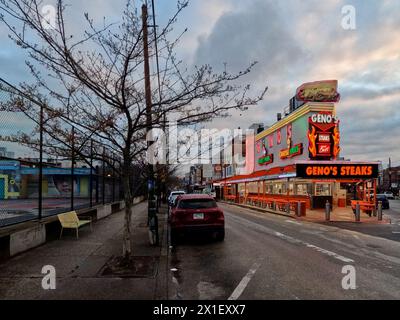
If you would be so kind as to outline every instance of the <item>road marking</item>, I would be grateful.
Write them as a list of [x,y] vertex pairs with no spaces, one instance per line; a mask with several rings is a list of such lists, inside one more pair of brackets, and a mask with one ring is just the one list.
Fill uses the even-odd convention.
[[298,225],[302,225],[302,223],[296,221],[290,220],[284,220],[287,222]]
[[261,264],[259,263],[254,263],[250,270],[248,272],[243,278],[235,289],[231,295],[228,299],[229,300],[237,300],[243,292],[259,267],[260,267]]
[[392,231],[393,234],[400,234],[400,231]]
[[319,247],[314,245],[309,244],[305,244],[307,245],[307,247],[315,249],[315,250],[333,257],[341,261],[348,263],[352,262],[353,264],[354,262],[354,260],[347,258],[336,253]]
[[291,243],[299,244],[304,245],[310,248],[332,257],[338,260],[348,263],[354,263],[354,260],[340,255],[336,253],[316,246],[309,243],[293,237],[284,234],[276,231],[270,228],[264,226],[260,224],[237,216],[231,215],[233,218],[233,220],[240,221],[240,220],[249,225],[252,225],[254,228],[267,233],[268,234],[276,236]]
[[353,262],[354,264],[354,260],[347,258],[336,253],[319,247],[311,244],[307,242],[297,239],[279,232],[275,232],[275,235],[290,242],[302,244],[321,253],[325,254],[341,261],[348,263]]

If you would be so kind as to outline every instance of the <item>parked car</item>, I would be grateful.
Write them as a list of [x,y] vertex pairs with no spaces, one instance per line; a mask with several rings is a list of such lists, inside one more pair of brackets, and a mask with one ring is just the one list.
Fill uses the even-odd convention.
[[388,198],[386,199],[394,199],[394,196],[392,192],[386,192],[382,193]]
[[168,198],[168,202],[169,206],[172,206],[174,202],[177,197],[178,196],[186,193],[186,192],[182,190],[178,190],[176,191],[172,191],[169,196]]
[[218,207],[216,202],[213,197],[203,194],[186,194],[177,196],[175,203],[171,209],[170,219],[171,233],[171,243],[175,244],[180,237],[186,234],[199,232],[211,234],[217,241],[223,241],[225,236],[224,219],[224,212]]
[[377,194],[376,197],[376,201],[378,205],[378,201],[381,201],[382,203],[382,209],[389,209],[389,202],[386,195],[384,194]]

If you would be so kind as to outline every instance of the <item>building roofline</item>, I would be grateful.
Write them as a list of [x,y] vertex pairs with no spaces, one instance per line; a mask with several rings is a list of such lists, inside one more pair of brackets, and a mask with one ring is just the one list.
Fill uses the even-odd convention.
[[255,136],[255,141],[265,137],[277,130],[283,127],[294,120],[310,112],[314,111],[318,112],[323,111],[333,111],[335,114],[335,104],[332,102],[308,102],[297,109],[279,121],[276,122],[271,126],[266,129]]

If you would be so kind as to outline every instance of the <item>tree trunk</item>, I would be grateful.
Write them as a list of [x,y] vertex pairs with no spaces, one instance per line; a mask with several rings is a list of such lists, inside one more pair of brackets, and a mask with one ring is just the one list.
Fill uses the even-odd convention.
[[130,175],[129,164],[124,166],[125,169],[122,178],[124,187],[125,215],[124,219],[123,238],[123,254],[124,260],[128,260],[132,253],[131,242],[131,221],[132,213],[133,199],[130,186]]

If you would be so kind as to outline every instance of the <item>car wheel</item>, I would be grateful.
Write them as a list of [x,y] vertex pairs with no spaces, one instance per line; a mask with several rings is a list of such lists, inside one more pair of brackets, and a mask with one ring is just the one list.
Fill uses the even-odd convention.
[[218,232],[217,232],[216,236],[216,240],[219,241],[224,241],[225,236],[225,232],[226,231],[222,230]]

